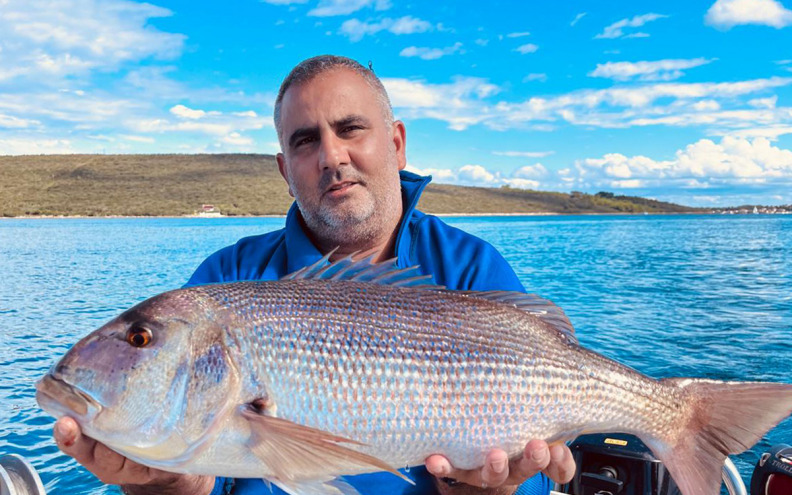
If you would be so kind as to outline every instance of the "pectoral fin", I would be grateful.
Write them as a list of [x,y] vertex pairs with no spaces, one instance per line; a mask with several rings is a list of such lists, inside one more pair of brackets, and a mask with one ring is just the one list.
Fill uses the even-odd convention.
[[319,477],[324,473],[339,476],[347,473],[381,471],[386,471],[398,476],[413,484],[411,480],[380,459],[357,451],[339,444],[363,445],[361,443],[283,419],[265,415],[246,408],[241,414],[250,422],[252,433],[250,441],[250,450],[272,470],[275,478],[271,481],[277,484],[285,483],[291,485],[296,481],[308,479],[315,473]]

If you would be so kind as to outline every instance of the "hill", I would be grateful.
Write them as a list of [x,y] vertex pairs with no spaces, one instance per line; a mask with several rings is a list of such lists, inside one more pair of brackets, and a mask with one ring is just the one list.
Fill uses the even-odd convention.
[[[88,216],[177,216],[193,214],[204,204],[212,204],[226,215],[284,215],[291,203],[273,155],[213,154],[209,155],[68,155],[0,156],[0,216],[47,215]],[[642,198],[600,193],[596,194],[543,192],[508,188],[488,188],[430,184],[422,198],[419,207],[426,212],[444,214],[549,213],[631,213],[696,212],[701,210]]]

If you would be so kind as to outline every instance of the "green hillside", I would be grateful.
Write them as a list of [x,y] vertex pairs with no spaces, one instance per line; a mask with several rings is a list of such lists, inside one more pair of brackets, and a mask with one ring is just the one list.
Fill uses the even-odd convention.
[[[212,155],[70,155],[0,156],[0,216],[46,215],[95,216],[175,216],[194,214],[204,204],[212,204],[226,215],[266,215],[285,214],[292,201],[272,155],[216,154]],[[485,188],[430,184],[418,207],[429,213],[478,214],[493,213],[628,213],[693,212],[701,210],[652,200],[601,193],[596,195],[531,191],[511,188]]]

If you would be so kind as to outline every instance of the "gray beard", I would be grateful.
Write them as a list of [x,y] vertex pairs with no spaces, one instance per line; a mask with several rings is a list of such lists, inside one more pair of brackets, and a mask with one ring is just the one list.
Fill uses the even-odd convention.
[[[369,191],[372,196],[372,202],[363,208],[352,211],[344,211],[321,209],[317,212],[308,212],[301,204],[299,199],[295,198],[304,222],[317,241],[331,248],[354,245],[363,249],[392,232],[383,233],[382,229],[392,221],[389,217],[390,205],[394,202],[402,203],[401,189],[398,187],[384,194],[377,191]],[[324,189],[334,180],[350,180],[361,181],[356,175],[328,174],[328,179],[322,178],[319,185]]]
[[[375,216],[376,205],[372,203],[363,211],[346,212],[342,213],[335,211],[321,210],[315,214],[307,214],[302,207],[300,211],[308,228],[316,236],[324,241],[338,246],[352,243],[359,244],[364,244],[376,237]],[[298,200],[298,207],[301,205]]]

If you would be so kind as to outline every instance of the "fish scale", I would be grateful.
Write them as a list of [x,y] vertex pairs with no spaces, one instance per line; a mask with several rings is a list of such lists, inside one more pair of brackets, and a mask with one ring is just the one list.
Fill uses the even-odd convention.
[[[573,379],[567,367],[558,366],[560,354],[570,352],[552,329],[544,329],[541,321],[507,306],[441,291],[415,291],[350,282],[297,280],[280,282],[273,288],[267,282],[224,287],[215,300],[228,301],[229,307],[261,308],[258,314],[249,311],[245,321],[257,330],[237,329],[231,332],[235,347],[245,350],[238,361],[259,363],[259,376],[267,376],[268,399],[277,404],[277,416],[368,444],[364,451],[397,466],[420,464],[425,457],[439,451],[447,455],[455,466],[468,469],[482,464],[488,449],[498,446],[516,456],[530,439],[556,436],[558,421],[576,428],[588,418],[613,410],[613,399],[637,379],[615,381],[590,377],[582,392],[593,397],[592,407],[566,407],[579,402],[580,378]],[[618,403],[619,418],[631,430],[644,426],[632,406],[633,396]],[[362,393],[350,396],[348,390],[352,385]],[[466,446],[480,446],[474,452]],[[503,390],[513,389],[511,396]]]

